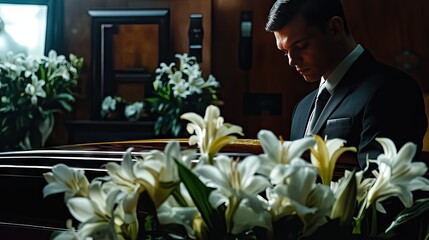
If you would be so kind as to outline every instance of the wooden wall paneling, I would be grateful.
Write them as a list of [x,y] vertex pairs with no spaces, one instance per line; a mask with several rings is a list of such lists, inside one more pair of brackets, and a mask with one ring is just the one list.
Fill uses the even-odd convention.
[[238,69],[237,55],[238,49],[238,21],[239,17],[237,4],[241,1],[214,0],[213,5],[213,40],[212,44],[213,48],[212,54],[213,68],[214,75],[219,82],[221,87],[220,94],[225,103],[221,108],[222,114],[226,121],[240,125],[244,121],[244,117],[242,114],[243,98],[245,73],[239,70]]
[[211,72],[212,62],[212,0],[201,0],[197,1],[193,0],[183,0],[175,1],[170,1],[172,8],[178,9],[175,22],[175,27],[176,31],[173,37],[174,48],[177,49],[175,53],[189,53],[189,39],[188,35],[190,19],[190,14],[203,14],[203,20],[203,53],[201,67],[204,77],[208,76]]
[[212,8],[212,0],[203,0],[199,1],[187,0],[155,0],[149,1],[129,0],[128,6],[131,8],[139,8],[143,7],[150,8],[167,7],[171,9],[171,27],[172,55],[179,53],[181,54],[189,52],[189,46],[188,35],[190,16],[192,14],[203,14],[203,27],[204,31],[203,44],[203,59],[201,65],[201,67],[203,74],[208,75],[211,71],[211,40]]
[[96,0],[85,1],[79,0],[65,0],[65,26],[64,30],[65,42],[65,48],[67,52],[72,52],[85,58],[85,68],[81,75],[80,94],[81,92],[80,100],[81,104],[77,103],[76,119],[89,119],[88,100],[89,102],[88,94],[90,94],[90,75],[91,49],[90,45],[91,35],[90,18],[88,14],[88,9],[119,8],[171,8],[171,24],[172,56],[175,53],[183,53],[188,52],[188,31],[189,17],[191,13],[200,13],[204,14],[203,23],[205,30],[203,44],[203,59],[202,68],[204,72],[210,72],[211,60],[210,62],[211,41],[210,43],[211,35],[210,29],[211,23],[211,0],[200,1],[199,4],[192,4],[193,0],[164,1],[160,0],[152,1],[118,1]]
[[85,63],[82,69],[79,79],[79,83],[76,90],[76,100],[73,106],[73,111],[69,113],[64,112],[56,115],[54,127],[51,135],[46,145],[62,145],[67,144],[68,134],[65,124],[66,121],[72,119],[85,119],[89,118],[90,104],[89,100],[90,98],[90,85],[88,81],[90,75],[91,51],[90,42],[91,34],[90,19],[87,10],[93,6],[92,4],[100,8],[105,8],[105,0],[94,0],[90,1],[82,0],[64,0],[64,13],[63,44],[63,52],[66,56],[70,53],[73,53],[79,57],[83,57],[85,59]]
[[[343,0],[347,17],[349,18],[349,25],[356,40],[370,50],[379,60],[403,70],[413,76],[420,85],[423,91],[429,91],[429,83],[425,78],[428,73],[428,68],[424,66],[428,62],[429,47],[427,43],[429,40],[429,32],[424,30],[429,27],[429,2],[424,0],[415,0],[409,2],[398,0],[380,0],[376,1],[364,0]],[[404,50],[409,50],[417,55],[421,64],[417,68],[407,69],[403,69],[398,62],[398,57],[402,54]]]
[[[429,83],[428,79],[429,73],[429,44],[429,30],[429,1],[423,0],[404,1],[398,0],[342,0],[352,33],[356,40],[371,51],[377,59],[388,64],[398,68],[410,74],[419,84],[425,96],[426,109],[429,109]],[[419,65],[408,69],[401,67],[403,63],[413,63],[415,59],[418,59]],[[429,151],[429,131],[427,131],[424,139],[423,150]],[[406,49],[415,55],[415,57],[403,54]]]

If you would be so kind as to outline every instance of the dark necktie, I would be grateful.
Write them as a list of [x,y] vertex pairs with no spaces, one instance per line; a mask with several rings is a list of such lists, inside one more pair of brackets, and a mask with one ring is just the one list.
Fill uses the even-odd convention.
[[313,133],[313,129],[315,124],[319,118],[320,115],[323,109],[331,96],[329,92],[326,88],[327,87],[323,87],[316,99],[315,104],[313,115],[310,121],[309,132],[307,133]]

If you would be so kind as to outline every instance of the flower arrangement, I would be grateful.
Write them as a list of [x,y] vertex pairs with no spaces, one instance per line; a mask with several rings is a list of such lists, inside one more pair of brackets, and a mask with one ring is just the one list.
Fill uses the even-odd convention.
[[[47,184],[43,191],[44,197],[57,193],[64,193],[64,199],[72,215],[79,223],[76,230],[72,222],[68,223],[69,230],[55,235],[56,239],[258,239],[349,239],[352,235],[359,239],[368,239],[386,234],[392,235],[403,224],[418,216],[425,216],[429,210],[429,197],[413,201],[413,190],[429,191],[429,180],[423,176],[428,168],[423,162],[412,162],[417,146],[408,142],[398,152],[392,140],[385,138],[377,139],[385,151],[375,159],[367,159],[378,166],[372,177],[363,178],[364,170],[346,170],[344,176],[337,180],[333,179],[334,166],[340,155],[347,151],[354,152],[355,147],[345,147],[342,139],[323,139],[316,135],[293,141],[283,141],[267,130],[260,130],[258,137],[263,150],[263,154],[246,156],[242,159],[236,159],[220,152],[224,146],[236,140],[238,135],[243,135],[241,127],[224,122],[217,107],[209,105],[204,117],[192,112],[184,113],[181,118],[189,121],[187,129],[190,134],[189,145],[197,145],[198,149],[181,149],[178,142],[171,140],[163,150],[142,151],[139,158],[128,149],[124,154],[120,165],[112,162],[105,165],[108,175],[89,182],[82,170],[70,168],[62,163],[54,166],[52,171],[44,174]],[[377,229],[377,212],[385,212],[384,201],[397,196],[405,208],[385,231]],[[302,157],[305,152],[310,152],[311,161],[305,161]],[[142,207],[153,208],[157,211],[142,211]],[[428,226],[423,226],[425,232]]]
[[100,113],[102,118],[111,119],[120,119],[124,118],[130,121],[136,121],[140,119],[145,114],[144,107],[145,105],[143,101],[138,101],[130,103],[121,97],[117,96],[106,96],[103,100],[101,106],[101,111]]
[[53,113],[62,110],[71,111],[74,98],[72,91],[78,82],[79,71],[83,64],[83,60],[70,53],[68,61],[63,55],[57,55],[56,51],[51,50],[47,57],[36,58],[22,54],[14,54],[10,52],[0,59],[0,145],[1,150],[28,149],[42,147],[45,143],[52,130],[54,119]]
[[202,77],[202,72],[194,56],[189,56],[185,53],[183,54],[176,54],[175,56],[179,61],[178,65],[174,62],[169,64],[163,63],[155,70],[156,77],[153,83],[154,92],[155,96],[147,99],[149,112],[156,115],[155,127],[154,131],[156,135],[171,136],[178,137],[182,130],[182,123],[179,118],[183,113],[191,111],[202,114],[208,105],[212,104],[217,105],[221,104],[217,95],[217,91],[219,87],[219,82],[210,74],[206,80]]

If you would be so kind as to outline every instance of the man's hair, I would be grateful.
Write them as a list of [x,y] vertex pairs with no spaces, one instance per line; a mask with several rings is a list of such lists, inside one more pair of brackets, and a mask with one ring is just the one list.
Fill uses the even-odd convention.
[[291,21],[297,15],[302,15],[305,21],[308,26],[316,26],[323,32],[326,30],[326,25],[331,18],[335,16],[342,18],[344,23],[345,33],[349,35],[349,30],[347,24],[341,0],[277,0],[271,8],[266,25],[265,30],[269,32],[279,31]]

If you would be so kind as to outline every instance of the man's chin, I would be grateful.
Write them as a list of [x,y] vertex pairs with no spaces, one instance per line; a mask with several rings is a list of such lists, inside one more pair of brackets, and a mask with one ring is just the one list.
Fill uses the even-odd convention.
[[307,75],[302,75],[305,81],[311,83],[312,83],[316,82],[320,80],[320,77],[311,76]]

